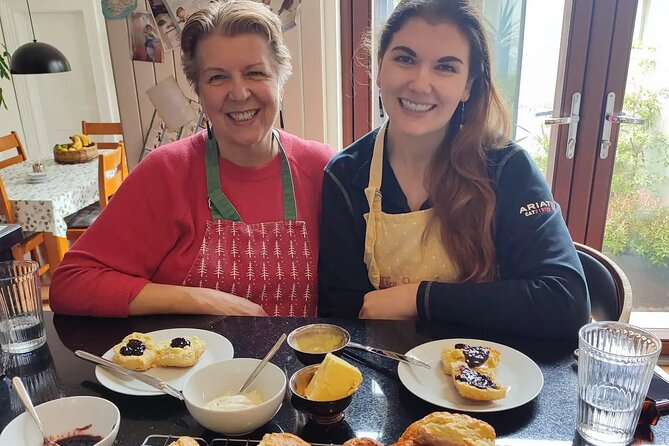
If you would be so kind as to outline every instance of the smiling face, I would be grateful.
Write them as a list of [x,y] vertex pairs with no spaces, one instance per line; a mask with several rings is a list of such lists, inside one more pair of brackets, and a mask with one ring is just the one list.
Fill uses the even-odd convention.
[[469,99],[470,84],[468,80],[470,47],[469,42],[456,26],[448,22],[432,24],[421,18],[416,17],[408,20],[392,37],[385,53],[380,59],[377,83],[380,89],[384,107],[391,120],[390,136],[408,137],[426,139],[437,144],[444,138],[449,122],[460,102]]
[[270,48],[264,37],[250,33],[233,36],[225,36],[213,34],[201,40],[197,45],[196,56],[199,64],[198,93],[203,110],[209,119],[222,152],[232,150],[254,150],[271,147],[271,129],[278,115],[282,92],[274,66]]

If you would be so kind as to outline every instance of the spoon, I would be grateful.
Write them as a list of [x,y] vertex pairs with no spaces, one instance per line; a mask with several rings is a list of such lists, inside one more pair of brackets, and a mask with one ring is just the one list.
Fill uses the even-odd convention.
[[43,445],[50,446],[59,446],[59,444],[51,440],[47,437],[45,433],[42,425],[33,405],[29,395],[27,391],[19,377],[12,378],[12,383],[14,388],[25,408],[27,412],[31,415],[43,437]]
[[286,334],[284,332],[278,340],[261,361],[258,365],[253,371],[249,377],[236,394],[241,394],[253,381],[270,360],[276,353],[286,338]]

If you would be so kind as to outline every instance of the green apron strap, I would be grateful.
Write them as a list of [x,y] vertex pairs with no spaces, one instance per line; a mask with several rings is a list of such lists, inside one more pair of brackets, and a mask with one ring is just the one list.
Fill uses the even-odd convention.
[[277,131],[273,129],[273,134],[275,139],[278,143],[280,151],[282,157],[281,176],[283,196],[284,216],[284,221],[297,221],[297,211],[293,180],[288,160],[282,145]]
[[[218,148],[217,143],[214,138],[207,138],[206,145],[207,143],[205,156],[206,166],[207,185],[209,200],[209,205],[212,215],[212,219],[217,220],[242,221],[238,212],[222,191],[220,180],[220,172],[218,158]],[[277,131],[273,130],[273,136],[279,144],[280,153],[282,157],[281,178],[283,193],[284,215],[284,220],[297,220],[296,202],[292,177],[287,157],[279,139]]]

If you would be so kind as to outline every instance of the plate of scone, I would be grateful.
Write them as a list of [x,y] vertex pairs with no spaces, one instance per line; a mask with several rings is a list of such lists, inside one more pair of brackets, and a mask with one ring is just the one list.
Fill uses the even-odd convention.
[[[222,335],[210,331],[190,328],[174,328],[145,333],[134,332],[129,334],[106,352],[102,357],[131,370],[139,371],[164,381],[178,390],[182,390],[184,382],[194,371],[211,363],[233,358],[234,350],[230,341]],[[131,395],[141,396],[164,395],[161,391],[135,379],[111,372],[97,365],[95,371],[96,377],[102,385],[115,392]]]
[[534,399],[543,388],[543,374],[535,362],[521,352],[502,344],[476,339],[446,339],[429,342],[418,346],[405,353],[428,363],[432,366],[430,370],[401,363],[397,366],[400,380],[409,391],[421,399],[441,407],[469,412],[492,412],[506,410],[520,406]]

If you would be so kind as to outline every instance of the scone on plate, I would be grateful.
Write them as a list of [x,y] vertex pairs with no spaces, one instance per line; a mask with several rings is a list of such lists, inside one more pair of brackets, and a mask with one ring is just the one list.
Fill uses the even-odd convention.
[[134,332],[127,336],[119,343],[113,347],[114,355],[112,361],[128,369],[139,371],[144,371],[149,369],[155,365],[156,355],[156,349],[153,341],[150,336],[138,332]]
[[180,437],[175,441],[169,444],[168,446],[200,446],[198,442],[194,439],[190,437],[186,436],[181,436],[183,437]]
[[157,346],[157,356],[156,365],[166,367],[188,367],[194,365],[200,358],[206,349],[206,343],[202,340],[195,336],[190,337],[179,337],[159,342]]
[[500,360],[500,353],[496,349],[486,346],[459,344],[455,344],[454,348],[444,349],[442,352],[442,367],[445,374],[450,375],[454,364],[462,362],[466,363],[468,367],[482,372],[486,374],[494,376],[495,370],[499,364]]
[[261,441],[257,446],[311,446],[310,443],[303,440],[299,437],[293,434],[287,433],[270,433],[264,435]]
[[452,414],[448,412],[435,412],[411,424],[404,432],[395,446],[494,446],[496,435],[493,427],[482,421],[463,414]]
[[466,363],[462,362],[453,364],[451,374],[456,390],[463,398],[480,401],[488,401],[497,400],[506,397],[507,391],[505,387],[495,382],[495,376],[486,374],[479,370],[468,367]]

